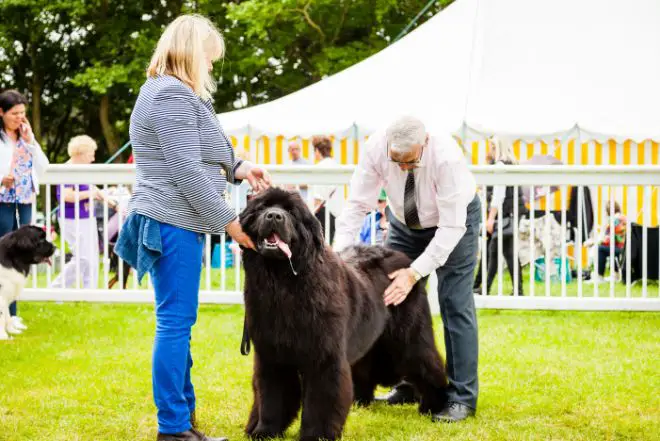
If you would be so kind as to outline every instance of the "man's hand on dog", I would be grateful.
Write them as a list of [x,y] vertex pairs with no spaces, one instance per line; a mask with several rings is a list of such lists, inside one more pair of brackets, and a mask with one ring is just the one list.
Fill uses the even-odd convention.
[[384,299],[386,306],[393,305],[398,305],[403,302],[412,289],[416,282],[415,275],[412,268],[404,268],[393,272],[388,275],[392,282],[386,290],[384,295]]

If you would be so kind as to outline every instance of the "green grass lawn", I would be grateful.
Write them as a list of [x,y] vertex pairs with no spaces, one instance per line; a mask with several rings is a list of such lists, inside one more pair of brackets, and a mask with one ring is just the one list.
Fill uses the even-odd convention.
[[[480,339],[480,399],[477,419],[457,425],[433,424],[428,417],[418,415],[413,406],[388,407],[381,404],[351,411],[345,432],[345,440],[644,440],[657,439],[660,432],[660,338],[660,313],[594,313],[479,311]],[[0,342],[0,440],[98,441],[155,440],[157,425],[151,394],[150,364],[154,324],[153,308],[149,305],[22,303],[19,308],[30,329],[10,342]],[[223,434],[233,440],[245,440],[242,431],[251,402],[251,358],[239,355],[243,315],[241,306],[203,305],[193,333],[193,379],[198,395],[198,416],[202,429],[212,434]],[[298,420],[287,433],[287,439],[295,439],[299,426]]]

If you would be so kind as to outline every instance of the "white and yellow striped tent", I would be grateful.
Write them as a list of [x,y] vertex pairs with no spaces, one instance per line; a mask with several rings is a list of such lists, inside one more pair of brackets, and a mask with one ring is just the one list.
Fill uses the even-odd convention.
[[[577,148],[575,139],[564,142],[557,140],[553,143],[541,142],[530,143],[519,140],[513,143],[515,154],[521,161],[530,158],[534,155],[553,155],[567,165],[660,165],[660,147],[657,141],[648,141],[638,143],[628,140],[621,143],[613,140],[603,143],[595,141],[585,142]],[[264,164],[290,164],[287,150],[289,139],[282,136],[251,138],[247,136],[240,137],[230,136],[234,146],[246,152],[252,161]],[[644,189],[640,187],[633,190],[614,187],[614,199],[620,203],[626,215],[633,221],[643,223],[643,211]],[[357,164],[360,146],[367,138],[359,139],[332,137],[334,144],[333,155],[340,164]],[[474,141],[469,144],[466,154],[470,162],[476,165],[485,163],[486,147],[484,141]],[[609,188],[599,187],[593,192],[597,214],[596,221],[600,224],[603,220],[605,206],[609,200]],[[649,198],[651,226],[658,225],[658,205],[660,196],[657,187],[652,190]],[[310,139],[306,138],[299,139],[304,157],[314,160]],[[561,196],[559,191],[551,196],[551,210],[561,210]],[[536,209],[545,210],[545,197],[538,201]],[[566,200],[568,204],[568,194]]]

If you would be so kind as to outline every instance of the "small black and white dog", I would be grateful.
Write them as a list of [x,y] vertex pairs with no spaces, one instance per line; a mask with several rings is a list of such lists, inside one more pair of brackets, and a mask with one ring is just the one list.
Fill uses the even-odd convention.
[[9,304],[18,299],[24,288],[31,265],[50,261],[50,257],[55,253],[55,246],[47,240],[45,231],[38,227],[32,226],[23,226],[17,230],[7,234],[0,238],[0,340],[9,340],[9,333],[17,333],[11,323],[9,312]]

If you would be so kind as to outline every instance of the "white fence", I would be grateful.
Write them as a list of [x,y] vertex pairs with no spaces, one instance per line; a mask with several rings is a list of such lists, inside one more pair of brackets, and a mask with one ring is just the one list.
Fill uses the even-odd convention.
[[[485,194],[486,186],[508,186],[514,188],[514,206],[513,261],[520,259],[528,263],[520,274],[515,264],[512,278],[508,277],[502,255],[506,247],[502,240],[497,243],[497,275],[489,295],[484,295],[488,262],[486,230],[482,227],[480,253],[482,266],[481,295],[475,295],[477,306],[484,308],[605,310],[660,310],[660,286],[656,283],[660,265],[657,257],[660,246],[657,223],[660,218],[660,209],[653,196],[660,184],[660,166],[520,166],[506,167],[474,166],[473,170],[478,182],[481,194]],[[79,253],[74,253],[76,266],[75,287],[53,289],[52,282],[66,262],[62,228],[53,228],[53,223],[61,219],[61,212],[44,217],[44,225],[49,232],[54,229],[59,235],[57,241],[60,251],[56,265],[35,267],[22,300],[60,301],[151,302],[154,296],[148,280],[139,285],[133,276],[129,278],[127,288],[123,288],[124,269],[121,263],[117,266],[118,283],[110,289],[110,283],[115,274],[110,271],[114,222],[119,227],[122,222],[120,209],[113,220],[108,203],[98,206],[101,260],[98,286],[81,288]],[[96,185],[107,192],[113,189],[123,203],[134,180],[133,165],[54,165],[49,168],[41,189],[39,212],[52,213],[58,205],[52,196],[54,187],[61,184]],[[242,303],[242,274],[239,254],[234,253],[224,237],[207,237],[199,301],[217,303]],[[598,233],[608,225],[596,225],[590,235],[584,228],[585,218],[607,219],[602,212],[608,204],[613,208],[615,199],[623,203],[622,209],[629,220],[625,235],[626,248],[622,255],[616,256],[613,242],[606,257],[611,262],[621,262],[622,266],[613,270],[605,283],[591,283],[587,270],[598,265],[598,252],[589,259],[585,243],[598,245]],[[333,168],[278,166],[268,166],[276,184],[319,185],[343,185],[349,182],[354,166],[341,166]],[[564,209],[556,211],[552,203],[543,203],[543,197],[531,203],[529,217],[518,220],[518,186],[533,195],[556,192]],[[234,187],[231,203],[239,210],[245,187]],[[430,278],[430,298],[433,308],[437,310],[434,280]],[[524,296],[519,294],[517,282],[521,276]],[[482,219],[487,218],[486,207],[482,203]],[[497,223],[502,238],[501,211]],[[589,207],[587,193],[596,201]],[[569,204],[570,192],[578,199]],[[609,227],[614,230],[611,217]]]

